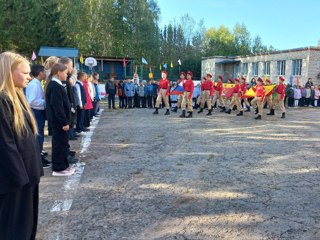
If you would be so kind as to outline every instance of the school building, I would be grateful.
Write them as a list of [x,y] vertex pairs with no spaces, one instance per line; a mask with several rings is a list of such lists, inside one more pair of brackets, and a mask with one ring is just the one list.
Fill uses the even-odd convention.
[[[133,58],[126,58],[126,67],[123,66],[123,57],[107,57],[91,56],[89,57],[94,57],[97,61],[97,65],[91,69],[87,66],[85,64],[81,64],[79,60],[79,50],[75,48],[53,47],[41,46],[39,51],[38,56],[42,57],[44,61],[48,57],[53,56],[60,57],[64,56],[73,59],[74,64],[77,69],[88,73],[97,72],[99,73],[101,79],[108,79],[111,77],[115,77],[115,79],[123,79],[127,76],[133,76]],[[83,56],[84,59],[89,56]]]
[[306,47],[304,48],[300,48],[273,52],[261,54],[255,54],[243,56],[216,56],[204,58],[202,60],[201,73],[203,77],[207,73],[211,73],[214,78],[217,79],[219,75],[223,75],[225,83],[230,78],[235,79],[233,78],[245,75],[248,83],[252,78],[263,77],[263,78],[268,77],[273,83],[277,82],[279,75],[285,76],[286,80],[286,83],[295,84],[305,84],[308,78],[312,78],[312,81],[316,84],[320,84],[320,47]]

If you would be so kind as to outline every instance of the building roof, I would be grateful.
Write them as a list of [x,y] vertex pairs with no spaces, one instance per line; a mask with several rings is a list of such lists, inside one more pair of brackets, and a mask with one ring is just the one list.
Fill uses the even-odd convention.
[[293,49],[279,50],[267,53],[259,53],[246,55],[240,56],[237,57],[241,57],[254,56],[261,55],[270,55],[275,54],[288,53],[292,52],[309,51],[311,50],[316,51],[320,51],[320,47],[316,47],[308,46],[310,47],[295,48]]
[[[267,53],[259,53],[246,55],[236,56],[219,56],[203,57],[202,60],[210,59],[215,58],[220,58],[225,59],[222,61],[228,61],[230,62],[235,59],[241,57],[259,56],[266,55],[278,54],[285,53],[295,52],[312,50],[313,51],[320,51],[320,47],[314,47],[311,46],[307,47],[298,48],[283,50],[279,50]],[[217,62],[220,63],[224,63],[222,62]],[[230,59],[231,61],[227,60]]]
[[38,56],[43,56],[47,57],[52,56],[63,57],[61,56],[73,58],[78,58],[78,49],[74,48],[73,48],[53,47],[41,46],[39,51]]

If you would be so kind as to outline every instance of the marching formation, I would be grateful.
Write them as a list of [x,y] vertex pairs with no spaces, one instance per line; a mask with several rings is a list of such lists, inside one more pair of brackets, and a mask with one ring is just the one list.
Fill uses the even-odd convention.
[[[193,79],[192,81],[193,73],[190,71],[180,73],[180,78],[177,82],[177,86],[170,91],[170,83],[167,77],[167,72],[162,70],[162,78],[159,82],[158,89],[158,94],[154,114],[159,114],[159,107],[162,101],[166,107],[166,111],[165,115],[170,115],[169,108],[169,95],[178,95],[176,106],[172,110],[172,112],[178,112],[179,107],[182,109],[181,118],[193,118],[193,109],[200,107],[198,114],[203,113],[205,107],[209,110],[206,115],[210,116],[215,106],[217,106],[222,110],[219,112],[224,112],[230,115],[236,108],[239,112],[235,115],[239,116],[243,116],[245,112],[251,112],[251,108],[255,110],[256,117],[253,119],[261,120],[266,103],[270,111],[267,115],[275,115],[275,108],[278,104],[282,114],[280,118],[285,118],[285,107],[284,103],[286,88],[284,83],[285,79],[283,76],[279,76],[279,80],[276,84],[272,84],[269,78],[263,80],[260,76],[257,80],[257,84],[250,88],[246,82],[246,77],[242,75],[241,79],[237,77],[234,80],[234,84],[232,83],[232,79],[228,79],[228,84],[223,84],[223,77],[219,75],[217,82],[214,82],[210,73],[203,77],[201,84],[201,92],[194,106],[192,102],[193,94],[195,89]],[[246,109],[244,112],[244,106]]]

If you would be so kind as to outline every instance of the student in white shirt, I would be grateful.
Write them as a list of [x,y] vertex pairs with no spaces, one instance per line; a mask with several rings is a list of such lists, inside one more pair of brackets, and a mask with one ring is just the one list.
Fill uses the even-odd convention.
[[[40,154],[43,150],[44,136],[45,119],[46,119],[45,113],[46,105],[43,88],[42,89],[41,81],[45,78],[44,67],[41,65],[32,65],[31,68],[31,74],[33,78],[29,83],[26,88],[26,97],[29,104],[32,110],[37,123],[38,132],[37,137],[40,149]],[[51,167],[51,162],[46,159],[44,155],[40,155],[42,156],[42,163],[44,168],[48,168]]]

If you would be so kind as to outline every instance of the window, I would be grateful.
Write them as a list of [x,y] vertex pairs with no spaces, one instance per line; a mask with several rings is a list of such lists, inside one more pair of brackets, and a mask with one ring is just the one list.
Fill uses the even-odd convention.
[[263,75],[270,75],[270,61],[266,62],[264,62],[264,69],[263,67],[264,70]]
[[236,76],[240,75],[240,68],[239,64],[235,64],[234,69],[234,76]]
[[293,60],[292,63],[292,74],[293,76],[300,75],[301,75],[302,63],[302,59],[296,59],[298,60]]
[[248,73],[248,63],[243,63],[242,67],[242,71],[243,75],[247,75]]
[[258,76],[258,62],[254,63],[252,63],[252,75],[254,76]]
[[278,61],[277,64],[277,74],[280,75],[285,75],[285,69],[286,61]]

